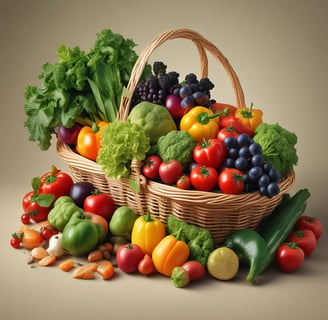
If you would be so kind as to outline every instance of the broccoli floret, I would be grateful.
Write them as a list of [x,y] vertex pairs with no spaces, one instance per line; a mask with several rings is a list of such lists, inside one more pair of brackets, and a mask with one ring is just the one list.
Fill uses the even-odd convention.
[[186,242],[190,250],[190,259],[195,260],[206,266],[208,257],[210,253],[214,250],[214,242],[212,237],[209,231],[183,221],[178,220],[177,218],[172,215],[171,214],[168,218],[167,224],[168,232],[173,235],[179,234],[181,240]]
[[192,136],[186,131],[173,130],[166,134],[166,135],[162,136],[158,139],[157,144],[158,156],[160,156],[162,160],[166,162],[172,159],[178,160],[185,168],[192,160],[192,156],[193,150],[196,144],[196,142]]

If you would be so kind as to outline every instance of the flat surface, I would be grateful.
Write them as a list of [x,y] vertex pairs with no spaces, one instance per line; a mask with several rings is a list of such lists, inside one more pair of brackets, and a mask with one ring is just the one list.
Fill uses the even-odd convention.
[[[280,1],[233,0],[228,2],[203,0],[202,6],[186,1],[179,2],[168,0],[159,7],[152,1],[135,1],[128,3],[109,1],[50,1],[33,0],[29,1],[2,1],[0,13],[1,68],[0,87],[1,105],[1,176],[0,183],[1,205],[0,260],[1,266],[0,285],[0,319],[82,319],[99,318],[124,319],[189,319],[210,318],[235,319],[327,319],[326,295],[327,285],[328,236],[327,199],[326,141],[327,133],[328,69],[327,56],[327,1]],[[242,269],[233,281],[223,282],[209,278],[183,289],[175,289],[170,280],[162,276],[145,277],[118,273],[110,282],[99,279],[85,281],[77,280],[53,267],[43,268],[27,264],[28,253],[9,247],[10,235],[20,227],[21,198],[30,188],[30,179],[47,171],[52,164],[66,171],[65,164],[59,159],[52,146],[47,152],[41,152],[35,144],[28,141],[28,133],[24,125],[24,85],[39,84],[38,77],[43,63],[56,61],[56,50],[60,45],[79,46],[86,51],[93,45],[96,33],[107,27],[135,41],[137,53],[156,35],[166,30],[176,28],[188,28],[196,30],[220,48],[229,59],[241,80],[247,104],[254,102],[255,106],[263,109],[265,122],[279,123],[297,134],[299,162],[296,168],[296,184],[292,192],[305,187],[312,191],[306,214],[320,218],[324,225],[324,233],[314,254],[307,259],[299,272],[290,275],[282,274],[273,266],[260,277],[257,285],[253,286],[244,281],[246,270]],[[195,50],[188,42],[173,42],[160,48],[152,59],[163,59],[170,69],[179,71],[181,75],[191,72],[198,72],[197,58],[194,54]],[[234,103],[231,86],[217,64],[210,64],[210,77],[216,85],[214,93],[219,101]]]

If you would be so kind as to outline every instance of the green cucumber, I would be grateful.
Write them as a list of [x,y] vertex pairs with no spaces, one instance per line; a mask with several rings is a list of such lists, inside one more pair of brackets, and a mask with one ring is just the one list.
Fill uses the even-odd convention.
[[308,189],[300,189],[295,195],[288,199],[284,201],[279,205],[275,209],[264,221],[260,228],[259,232],[266,242],[271,255],[272,260],[278,248],[286,239],[289,234],[293,229],[295,224],[299,217],[303,214],[305,210],[307,205],[307,201],[310,196],[310,193]]
[[228,236],[224,243],[228,247],[235,251],[241,262],[244,262],[250,266],[246,279],[248,282],[255,283],[256,278],[270,265],[274,258],[278,248],[285,240],[293,228],[297,220],[305,210],[307,204],[307,200],[310,196],[308,189],[300,189],[293,197],[285,196],[282,201],[264,221],[259,231],[257,232],[253,230],[245,229],[239,230],[234,232]]

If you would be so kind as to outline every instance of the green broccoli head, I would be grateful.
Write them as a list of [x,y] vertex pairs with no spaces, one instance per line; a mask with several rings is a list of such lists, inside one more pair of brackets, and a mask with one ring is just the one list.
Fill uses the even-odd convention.
[[173,130],[158,139],[157,144],[158,155],[160,156],[162,160],[166,162],[172,159],[178,160],[184,168],[193,160],[192,156],[194,147],[196,146],[196,142],[192,136],[186,131]]

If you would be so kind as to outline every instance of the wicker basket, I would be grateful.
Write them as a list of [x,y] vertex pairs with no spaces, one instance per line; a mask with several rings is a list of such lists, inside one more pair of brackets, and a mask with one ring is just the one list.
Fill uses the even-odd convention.
[[[270,199],[262,196],[257,192],[248,193],[237,195],[231,195],[215,192],[207,192],[192,190],[183,190],[154,181],[148,181],[141,173],[141,161],[132,160],[130,177],[117,180],[105,176],[100,165],[79,155],[67,145],[57,141],[57,154],[65,161],[71,174],[75,181],[88,181],[101,191],[110,194],[118,206],[126,205],[136,210],[137,214],[144,214],[149,210],[153,216],[160,218],[165,224],[170,213],[179,219],[196,225],[210,231],[216,244],[222,242],[232,231],[244,228],[256,229],[262,219],[271,213],[281,200],[282,195],[290,190],[295,182],[295,175],[293,170],[283,177],[280,187],[280,194]],[[137,86],[138,82],[152,52],[166,41],[180,38],[192,40],[198,50],[200,61],[200,77],[208,77],[208,63],[207,52],[220,62],[230,79],[235,95],[237,107],[246,108],[243,91],[238,78],[225,56],[210,42],[196,32],[188,29],[175,29],[163,33],[153,39],[141,53],[132,71],[130,80],[127,88],[130,93],[129,97],[122,97],[117,120],[122,121],[127,119],[129,112],[132,94]],[[129,186],[132,178],[140,188],[140,192],[133,191]]]

